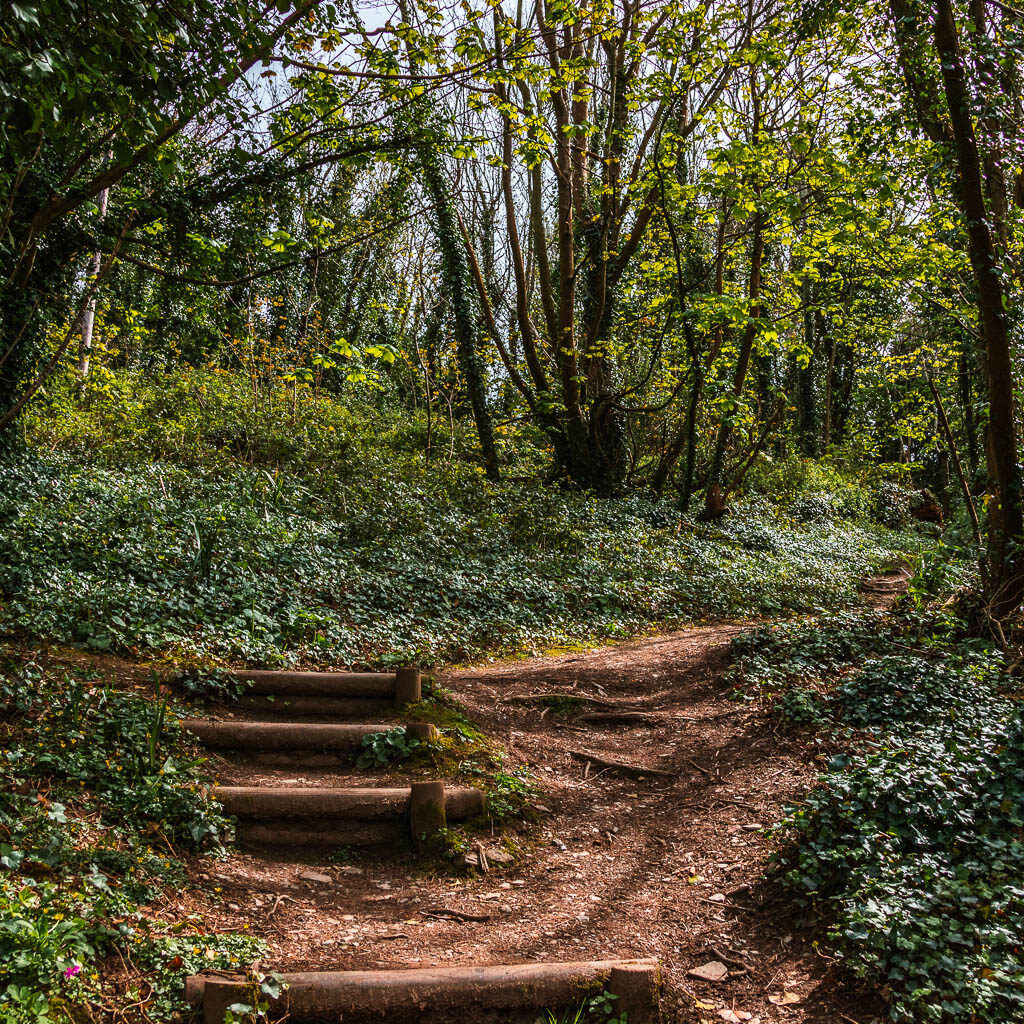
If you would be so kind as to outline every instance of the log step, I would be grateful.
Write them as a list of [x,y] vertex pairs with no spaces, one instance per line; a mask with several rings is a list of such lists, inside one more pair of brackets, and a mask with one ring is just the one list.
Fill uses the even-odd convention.
[[479,790],[461,787],[446,788],[440,781],[412,783],[411,788],[300,788],[278,787],[216,787],[213,795],[222,805],[226,814],[238,818],[238,841],[269,845],[378,845],[406,838],[418,845],[429,844],[446,825],[448,819],[463,820],[482,814],[485,808],[484,794]]
[[[324,1024],[345,1020],[419,1021],[424,1020],[477,1021],[500,1010],[502,1021],[535,1019],[538,1010],[574,1008],[589,995],[605,990],[617,996],[613,1012],[633,1024],[655,1024],[659,1016],[660,969],[656,959],[523,964],[482,967],[447,967],[370,971],[307,972],[282,975],[286,988],[271,1004],[270,1021],[286,1019],[292,1024]],[[226,1009],[234,1003],[247,1002],[245,980],[199,975],[186,978],[185,998],[195,1007],[202,1007],[204,1024],[224,1024]]]
[[231,674],[233,678],[246,685],[246,695],[286,697],[306,697],[389,700],[400,706],[421,699],[421,675],[417,668],[402,668],[393,673],[280,671],[276,670],[240,670]]
[[[357,724],[231,721],[202,719],[184,719],[181,724],[198,738],[207,749],[237,752],[275,763],[289,763],[321,761],[326,764],[335,764],[342,758],[349,759],[362,748],[364,737],[397,728],[387,724]],[[436,738],[437,730],[429,724],[411,723],[404,726],[407,738],[428,743]]]

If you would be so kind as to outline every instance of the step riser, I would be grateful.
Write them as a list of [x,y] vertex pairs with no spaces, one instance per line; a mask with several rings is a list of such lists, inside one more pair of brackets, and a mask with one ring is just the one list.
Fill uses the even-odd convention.
[[[409,788],[325,789],[238,787],[216,787],[213,797],[222,804],[226,814],[246,819],[263,819],[284,820],[301,817],[377,820],[408,814],[411,793]],[[452,787],[444,791],[446,811],[449,817],[460,820],[482,813],[484,808],[484,794],[480,790]]]
[[355,751],[310,753],[283,751],[260,752],[224,750],[221,755],[231,755],[232,761],[242,764],[253,764],[269,768],[322,769],[352,769]]
[[248,750],[254,753],[286,750],[295,751],[338,751],[351,752],[361,748],[364,736],[387,730],[390,726],[333,726],[326,729],[316,727],[296,729],[278,727],[264,728],[252,728],[250,723],[231,724],[227,723],[199,723],[187,720],[181,723],[210,750]]
[[[615,1013],[627,1013],[630,1024],[654,1024],[657,1020],[660,979],[657,961],[640,961],[607,961],[491,967],[466,967],[384,971],[325,972],[283,975],[288,988],[271,1007],[271,1020],[289,1019],[290,1024],[326,1024],[330,1022],[387,1018],[388,1022],[440,1019],[470,1021],[481,1019],[479,1015],[503,1011],[515,1020],[527,1011],[574,1007],[587,996],[603,989],[616,994]],[[186,995],[193,1004],[203,1002],[204,1024],[223,1024],[226,1007],[241,1000],[245,987],[231,980],[191,978],[186,984]]]
[[[278,846],[292,846],[299,842],[320,846],[363,845],[389,841],[397,835],[418,846],[429,844],[451,820],[465,820],[483,813],[486,805],[483,793],[474,789],[453,788],[446,790],[439,782],[416,783],[409,789],[296,789],[245,787],[226,787],[215,790],[215,798],[221,802],[227,815],[237,818],[239,842]],[[377,839],[377,826],[384,828],[383,838]]]
[[345,847],[374,848],[381,847],[408,848],[411,838],[408,823],[399,819],[387,821],[370,821],[350,820],[343,823],[325,823],[318,819],[268,823],[241,820],[236,827],[236,839],[239,845],[250,848],[275,849],[285,847],[291,850],[302,848],[318,849]]
[[[184,719],[181,724],[197,737],[209,750],[234,751],[258,757],[283,752],[293,756],[332,754],[349,758],[363,749],[366,737],[396,728],[395,724],[315,724],[211,721],[199,719]],[[407,738],[427,742],[437,739],[437,732],[434,727],[424,723],[411,723],[403,727]],[[337,757],[326,763],[337,763]]]
[[241,709],[254,712],[271,719],[304,719],[343,722],[354,717],[387,716],[395,711],[397,705],[394,699],[302,696],[288,697],[254,696],[244,695],[237,700],[236,705]]

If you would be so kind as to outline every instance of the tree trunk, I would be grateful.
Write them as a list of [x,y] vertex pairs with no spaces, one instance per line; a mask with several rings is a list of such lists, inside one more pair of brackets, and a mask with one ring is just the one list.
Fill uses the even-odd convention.
[[[757,333],[757,321],[761,312],[760,298],[762,266],[764,251],[764,214],[758,208],[754,215],[748,293],[750,308],[735,371],[732,391],[735,405],[741,400],[747,373]],[[722,489],[725,455],[732,428],[731,416],[723,420],[718,430],[705,498],[703,518],[713,520],[721,518],[725,511],[725,498]],[[750,86],[752,109],[751,144],[756,148],[760,142],[761,124],[761,97],[755,73],[751,72]],[[755,181],[754,190],[758,204],[760,200],[760,185]]]
[[466,385],[474,420],[476,425],[487,477],[493,481],[501,478],[486,395],[486,386],[483,367],[477,348],[478,327],[469,286],[469,270],[462,241],[458,229],[449,185],[440,167],[435,149],[428,140],[419,148],[419,159],[427,189],[432,201],[435,223],[442,260],[441,274],[450,296],[455,328],[457,357]]
[[[763,248],[762,216],[759,211],[755,216],[754,232],[751,262],[749,295],[752,303],[748,323],[743,336],[739,356],[735,370],[732,393],[736,404],[741,400],[757,330],[755,320],[760,314],[759,294]],[[725,511],[725,501],[722,488],[725,454],[732,428],[731,418],[726,418],[719,426],[705,499],[704,518],[711,520],[721,518]]]
[[[749,284],[749,296],[751,303],[748,321],[741,343],[740,351],[734,374],[732,393],[736,404],[741,399],[757,332],[756,320],[760,315],[760,294],[763,251],[763,216],[759,210],[755,215],[754,222]],[[722,489],[725,454],[732,428],[731,418],[725,418],[718,431],[705,499],[704,518],[710,520],[721,518],[725,511],[725,500]]]
[[818,321],[811,305],[813,297],[812,285],[809,279],[804,282],[802,298],[804,306],[804,325],[805,345],[808,350],[808,360],[806,366],[797,365],[797,399],[799,446],[801,454],[806,457],[815,457],[818,453],[819,426],[814,377],[814,365],[819,337],[816,329]]
[[1013,397],[1013,370],[1001,272],[987,214],[982,164],[971,113],[970,94],[950,0],[937,0],[934,24],[934,43],[940,60],[942,79],[954,137],[962,209],[966,220],[969,254],[977,288],[977,299],[989,403],[989,421],[986,433],[986,457],[994,492],[988,515],[989,596],[990,612],[996,620],[1004,618],[1019,606],[1024,595],[1024,558],[1018,549],[1024,526],[1020,472],[1017,461],[1017,442]]
[[[89,376],[97,298],[93,296],[87,304],[81,322],[81,329],[76,370],[83,379]],[[87,284],[97,277],[102,264],[102,253],[98,247],[90,261],[87,277]],[[101,224],[106,214],[110,188],[103,188],[98,197],[98,212],[97,223]]]

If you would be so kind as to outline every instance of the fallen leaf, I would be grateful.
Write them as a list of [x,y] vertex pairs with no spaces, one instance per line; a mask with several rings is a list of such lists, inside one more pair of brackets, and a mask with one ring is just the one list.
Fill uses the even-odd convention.
[[780,995],[773,995],[769,997],[769,1002],[775,1005],[791,1005],[801,1001],[801,997],[798,993],[787,991]]

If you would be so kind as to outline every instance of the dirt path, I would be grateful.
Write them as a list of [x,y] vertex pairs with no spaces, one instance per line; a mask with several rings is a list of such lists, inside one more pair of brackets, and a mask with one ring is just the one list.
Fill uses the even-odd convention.
[[[476,668],[440,677],[485,732],[506,745],[512,761],[529,764],[544,786],[543,803],[549,808],[522,863],[504,872],[460,878],[430,876],[409,859],[361,859],[349,865],[307,859],[290,863],[243,854],[198,865],[204,883],[221,889],[215,903],[186,897],[179,910],[201,910],[209,929],[248,929],[271,944],[266,966],[279,970],[368,968],[655,956],[665,965],[667,1021],[868,1021],[880,1015],[877,1000],[855,987],[812,945],[783,892],[760,883],[771,847],[762,831],[813,781],[813,757],[801,745],[777,736],[761,713],[728,700],[722,676],[732,639],[744,627],[717,623],[582,653]],[[595,696],[652,713],[655,723],[580,725],[507,698],[540,692]],[[321,785],[356,784],[356,775],[233,768],[230,781]],[[667,775],[630,777],[584,764],[572,751],[658,769]],[[867,602],[883,606],[900,590],[896,576],[871,583]],[[719,982],[701,981],[687,972],[709,961],[724,961],[731,974]],[[486,921],[431,920],[421,911],[454,910]]]

